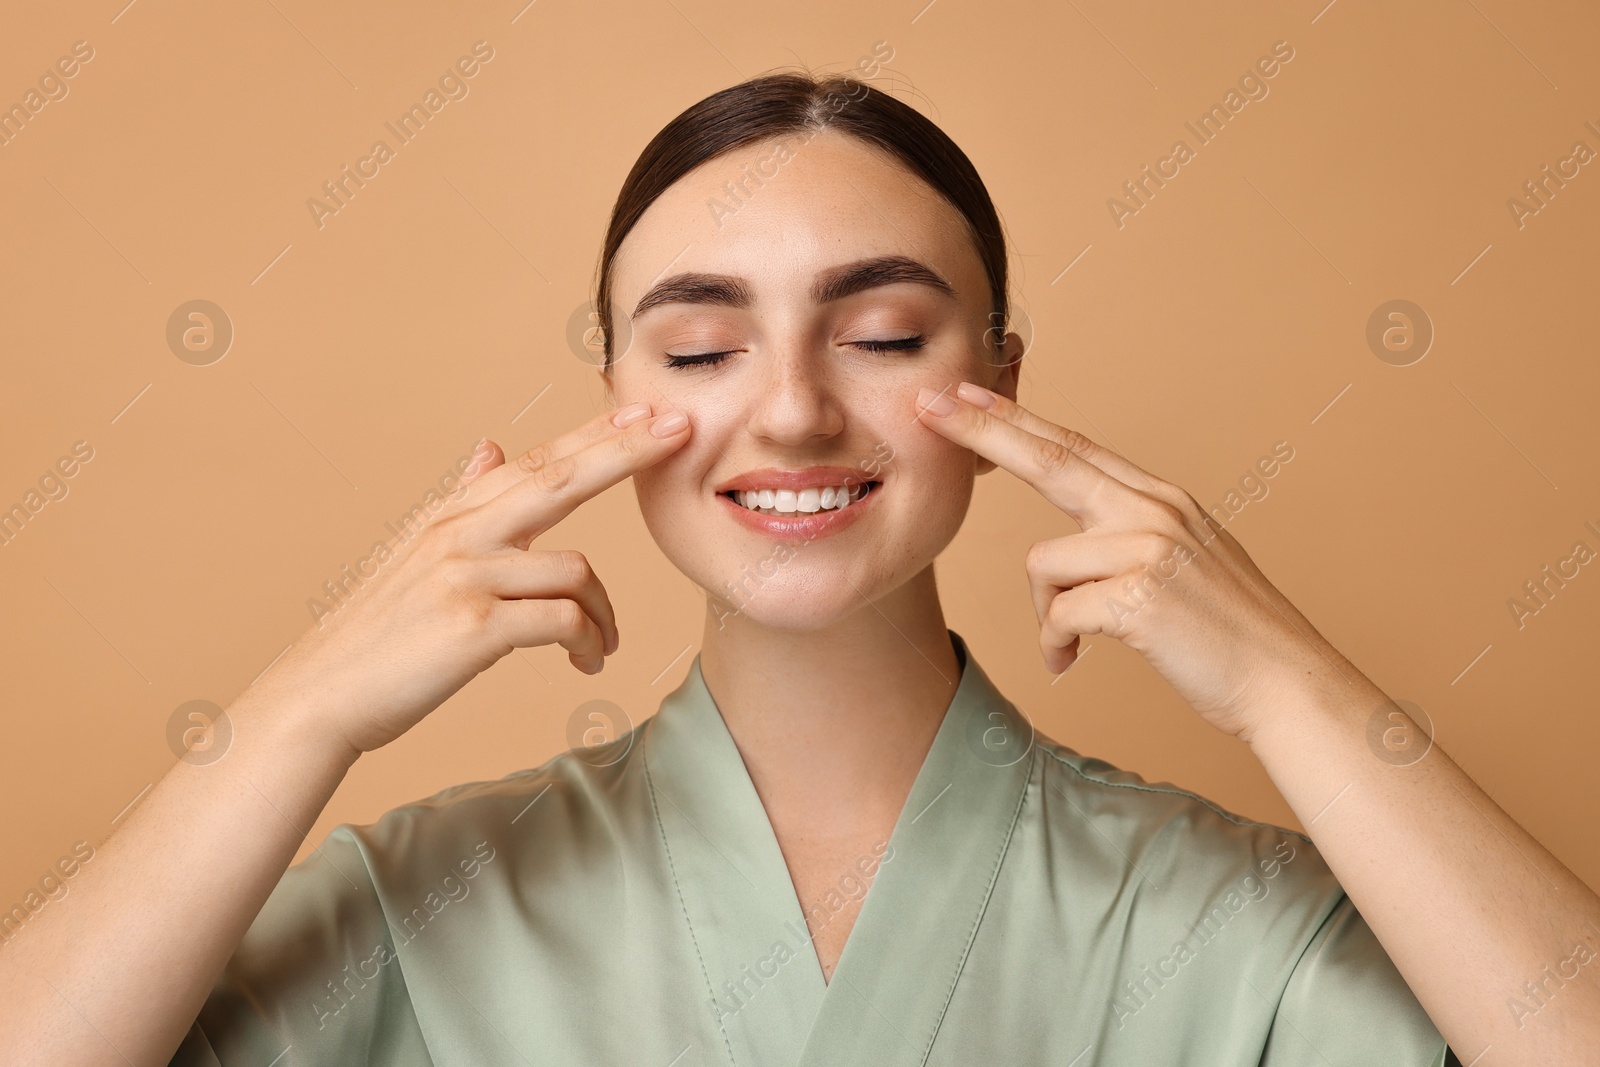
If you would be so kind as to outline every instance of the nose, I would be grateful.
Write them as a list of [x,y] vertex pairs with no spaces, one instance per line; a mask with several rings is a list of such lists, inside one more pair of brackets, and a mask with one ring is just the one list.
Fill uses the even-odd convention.
[[749,409],[748,430],[756,437],[779,445],[798,446],[831,438],[842,431],[845,421],[834,375],[830,371],[826,352],[814,353],[797,344],[783,346],[782,351],[772,351],[766,359]]

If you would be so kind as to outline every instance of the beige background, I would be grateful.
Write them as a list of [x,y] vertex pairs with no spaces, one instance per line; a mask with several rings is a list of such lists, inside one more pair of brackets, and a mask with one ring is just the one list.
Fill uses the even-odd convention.
[[[5,742],[0,747],[0,910],[9,909],[76,840],[102,841],[121,812],[173,763],[167,720],[187,700],[229,702],[309,624],[307,604],[484,433],[519,451],[587,416],[602,404],[594,373],[568,346],[568,321],[585,303],[609,206],[634,156],[669,117],[713,90],[779,65],[845,70],[883,40],[895,56],[875,82],[933,116],[975,160],[1008,226],[1019,302],[1037,338],[1023,376],[1023,401],[1216,504],[1280,440],[1296,454],[1229,525],[1272,579],[1388,693],[1423,706],[1452,756],[1592,886],[1600,886],[1595,641],[1600,629],[1600,566],[1589,565],[1519,630],[1506,602],[1600,527],[1593,317],[1600,164],[1589,164],[1519,229],[1506,201],[1581,141],[1600,150],[1600,72],[1592,58],[1600,17],[1576,4],[1322,2],[1283,5],[898,3],[759,4],[696,0],[378,5],[103,0],[12,8],[0,37],[0,105],[18,101],[81,39],[95,54],[0,152],[0,507],[10,508],[80,439],[95,455],[0,553]],[[567,746],[572,709],[605,698],[643,718],[684,672],[702,625],[698,593],[653,549],[626,485],[589,504],[548,539],[589,553],[618,606],[625,643],[601,677],[581,677],[551,648],[507,657],[412,732],[357,765],[308,839],[449,785],[536,765]],[[1055,685],[1040,664],[1020,560],[1028,544],[1075,528],[1004,472],[983,478],[970,519],[940,565],[950,618],[1003,688],[1047,732],[1078,748],[1264,820],[1297,825],[1248,750],[1202,723],[1134,652],[1102,638]],[[1280,39],[1296,53],[1227,127],[1119,230],[1106,202],[1177,139]],[[339,213],[316,226],[306,205],[480,39],[495,56]],[[1421,305],[1437,329],[1431,351],[1409,367],[1381,362],[1364,340],[1373,309],[1400,297]],[[193,298],[216,302],[237,331],[224,359],[194,367],[168,349],[167,319]]]

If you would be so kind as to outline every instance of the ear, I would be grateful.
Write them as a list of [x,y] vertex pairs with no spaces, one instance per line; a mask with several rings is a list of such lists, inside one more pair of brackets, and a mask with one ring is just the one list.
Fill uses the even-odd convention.
[[[1023,339],[1016,332],[1008,332],[999,348],[985,351],[989,362],[985,369],[990,380],[981,384],[1014,403],[1017,399],[1024,348]],[[976,473],[984,474],[996,468],[996,463],[983,457],[976,457]]]
[[1010,400],[1016,402],[1025,347],[1023,339],[1016,332],[1008,332],[996,359],[996,365],[993,369],[997,381],[989,388]]

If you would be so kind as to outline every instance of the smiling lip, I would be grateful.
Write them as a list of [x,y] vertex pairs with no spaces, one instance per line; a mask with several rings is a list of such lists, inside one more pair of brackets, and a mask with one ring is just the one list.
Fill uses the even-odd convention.
[[737,490],[768,489],[786,489],[797,490],[845,485],[853,487],[871,481],[855,468],[832,466],[817,466],[795,470],[768,468],[749,471],[716,487],[715,492],[722,494]]
[[[838,533],[857,520],[881,493],[881,482],[864,477],[860,470],[844,467],[811,467],[797,470],[769,468],[747,472],[719,486],[715,492],[721,505],[732,513],[732,517],[753,532],[770,539],[787,542],[807,542]],[[841,485],[853,487],[865,485],[870,489],[863,497],[845,507],[786,517],[749,510],[730,495],[734,490],[781,489],[799,490]]]

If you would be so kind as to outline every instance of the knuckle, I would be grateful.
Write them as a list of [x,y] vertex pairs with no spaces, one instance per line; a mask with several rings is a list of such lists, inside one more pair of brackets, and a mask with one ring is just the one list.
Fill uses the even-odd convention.
[[1150,526],[1157,531],[1164,533],[1185,529],[1186,517],[1181,508],[1164,499],[1152,498],[1148,506],[1151,518]]
[[1203,521],[1204,511],[1191,494],[1178,487],[1171,487],[1175,497],[1175,504],[1187,525],[1193,526],[1199,524]]
[[564,599],[553,603],[554,624],[564,635],[575,635],[582,631],[587,618],[580,606],[574,600]]
[[614,439],[614,446],[625,455],[637,455],[646,450],[654,439],[649,436],[646,429],[649,421],[643,421],[629,427]]
[[1035,460],[1040,469],[1049,474],[1058,474],[1064,472],[1076,458],[1069,446],[1047,439],[1041,439],[1035,447]]
[[1190,521],[1198,511],[1198,506],[1182,488],[1154,478],[1147,478],[1143,490],[1147,495],[1165,504],[1176,511],[1177,515],[1185,521]]
[[1065,591],[1053,597],[1045,614],[1045,622],[1049,627],[1057,629],[1064,628],[1068,623],[1073,606],[1073,602],[1069,599],[1070,591]]
[[592,574],[592,568],[582,552],[575,550],[563,550],[551,553],[551,562],[565,585],[575,587],[585,584]]
[[1086,458],[1098,447],[1095,442],[1080,431],[1073,429],[1066,429],[1063,445],[1071,454]]
[[536,479],[540,489],[547,493],[554,494],[560,493],[572,484],[576,471],[575,463],[569,457],[545,463],[532,477]]
[[516,462],[516,469],[525,475],[532,475],[537,473],[547,465],[549,459],[547,446],[540,445],[525,452],[518,456]]
[[1035,576],[1046,568],[1052,553],[1052,540],[1041,540],[1033,544],[1028,550],[1025,557],[1025,570],[1031,576]]
[[1113,496],[1113,486],[1118,484],[1113,478],[1091,478],[1086,480],[1086,485],[1083,491],[1085,505],[1093,513],[1097,514],[1110,512],[1116,508],[1120,502],[1120,498]]
[[1177,551],[1179,544],[1174,538],[1162,532],[1152,531],[1140,535],[1138,558],[1148,562],[1158,562],[1168,559]]

